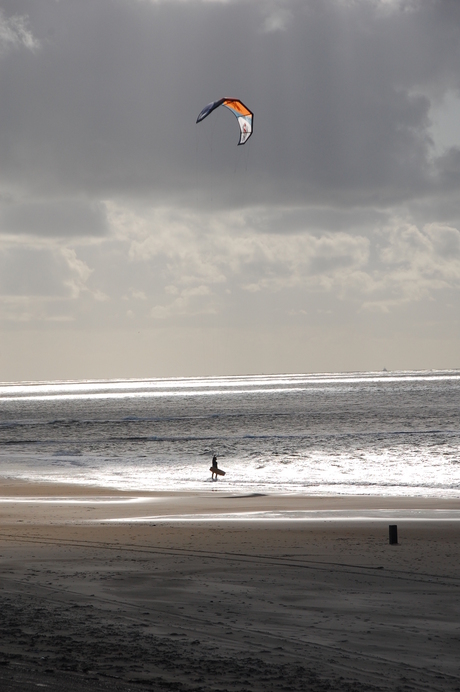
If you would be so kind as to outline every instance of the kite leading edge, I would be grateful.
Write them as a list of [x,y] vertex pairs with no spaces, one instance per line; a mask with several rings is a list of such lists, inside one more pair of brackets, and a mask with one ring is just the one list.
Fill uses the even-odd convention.
[[240,137],[238,145],[244,144],[250,137],[253,131],[253,114],[240,100],[236,99],[223,98],[219,100],[208,104],[200,113],[196,121],[198,123],[205,119],[212,111],[222,105],[229,109],[237,118],[240,129]]

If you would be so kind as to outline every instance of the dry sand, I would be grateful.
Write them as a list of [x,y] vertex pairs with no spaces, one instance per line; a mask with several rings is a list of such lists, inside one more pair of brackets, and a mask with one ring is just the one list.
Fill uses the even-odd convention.
[[[460,501],[384,498],[332,498],[261,496],[231,497],[222,489],[199,496],[184,494],[133,494],[79,487],[0,481],[0,689],[24,691],[40,688],[51,690],[178,690],[276,691],[281,690],[460,690],[459,656],[460,652]],[[389,523],[398,523],[399,546],[388,545]]]

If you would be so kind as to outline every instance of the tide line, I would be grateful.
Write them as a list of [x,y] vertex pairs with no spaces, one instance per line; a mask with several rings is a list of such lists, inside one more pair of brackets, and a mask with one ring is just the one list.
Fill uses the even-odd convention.
[[124,518],[115,518],[96,520],[89,520],[89,523],[131,523],[170,522],[199,522],[274,521],[333,522],[348,521],[358,522],[404,521],[430,521],[456,522],[460,521],[460,510],[422,510],[331,510],[263,511],[226,513],[155,515]]

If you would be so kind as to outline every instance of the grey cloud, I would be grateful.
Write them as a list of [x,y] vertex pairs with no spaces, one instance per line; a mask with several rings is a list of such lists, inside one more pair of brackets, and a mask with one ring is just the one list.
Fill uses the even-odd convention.
[[0,7],[0,54],[14,48],[24,47],[29,50],[34,51],[38,49],[40,44],[29,29],[27,17],[15,14],[7,18]]
[[265,32],[270,33],[278,31],[285,31],[293,20],[293,16],[289,9],[283,6],[277,7],[269,7],[267,9],[267,15],[263,24],[262,29]]
[[460,148],[455,147],[451,147],[442,155],[437,159],[437,163],[439,174],[439,179],[441,184],[441,188],[447,191],[458,191],[460,184]]
[[46,248],[32,248],[14,247],[0,253],[0,294],[6,296],[32,296],[71,297],[71,291],[68,284],[69,272],[67,264],[62,256],[60,257]]
[[275,208],[257,208],[247,210],[247,216],[255,230],[261,232],[288,235],[306,231],[320,234],[325,231],[337,231],[355,229],[364,232],[383,225],[389,220],[389,211],[370,207],[356,208],[316,206],[312,205],[303,207],[285,208],[281,207]]
[[445,259],[454,259],[460,257],[460,232],[455,228],[447,227],[434,224],[426,227],[427,232],[429,233],[432,239],[434,249],[436,254]]
[[[429,125],[430,101],[439,90],[459,87],[459,3],[437,0],[404,2],[382,13],[378,3],[363,0],[348,4],[333,0],[318,3],[293,0],[271,10],[272,3],[130,2],[126,0],[94,0],[88,3],[21,0],[4,4],[30,17],[30,24],[44,48],[32,57],[19,52],[9,56],[0,88],[0,153],[2,164],[1,180],[35,191],[99,197],[123,196],[207,207],[272,204],[387,207],[447,186],[433,164]],[[255,133],[248,146],[236,148],[236,125],[229,113],[217,112],[198,126],[195,117],[204,104],[223,95],[240,96],[255,112]],[[278,31],[263,32],[267,9],[294,18],[278,25]]]
[[0,206],[0,233],[11,234],[25,234],[43,236],[62,236],[66,237],[79,236],[101,236],[107,233],[108,227],[104,205],[99,203],[65,198],[63,199],[51,199],[35,201],[7,202]]

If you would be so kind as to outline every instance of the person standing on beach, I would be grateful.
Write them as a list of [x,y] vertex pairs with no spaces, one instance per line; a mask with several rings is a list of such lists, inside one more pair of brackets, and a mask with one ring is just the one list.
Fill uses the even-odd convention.
[[217,455],[214,454],[212,460],[212,480],[214,480],[214,476],[215,476],[215,480],[218,480],[218,476],[217,471],[218,467],[217,460]]

